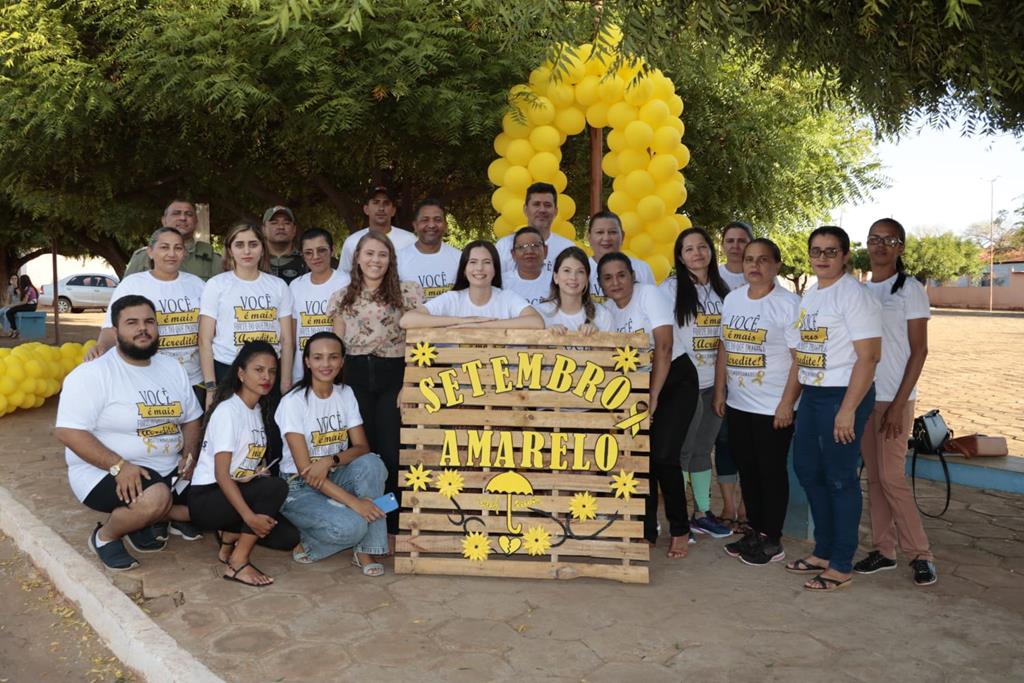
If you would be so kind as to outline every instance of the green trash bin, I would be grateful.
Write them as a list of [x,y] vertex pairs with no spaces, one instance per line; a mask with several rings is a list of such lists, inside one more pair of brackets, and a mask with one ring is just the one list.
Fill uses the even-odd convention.
[[17,328],[22,339],[40,339],[45,337],[46,312],[19,312],[15,314]]

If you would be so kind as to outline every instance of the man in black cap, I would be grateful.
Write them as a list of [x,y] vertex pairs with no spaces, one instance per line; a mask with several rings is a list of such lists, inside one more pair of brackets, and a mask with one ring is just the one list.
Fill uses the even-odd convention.
[[413,233],[396,227],[391,224],[397,209],[393,192],[385,186],[374,186],[369,191],[362,211],[367,216],[368,226],[349,235],[344,242],[342,249],[340,266],[345,273],[351,273],[356,246],[361,238],[371,230],[384,234],[390,239],[396,252],[416,242],[416,237]]
[[265,237],[268,245],[270,273],[282,279],[288,283],[307,272],[307,267],[295,243],[296,225],[293,212],[289,208],[282,206],[274,206],[264,212],[262,225]]

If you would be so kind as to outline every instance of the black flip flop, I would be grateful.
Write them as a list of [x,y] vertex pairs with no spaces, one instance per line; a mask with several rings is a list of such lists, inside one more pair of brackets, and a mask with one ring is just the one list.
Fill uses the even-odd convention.
[[797,573],[804,573],[821,572],[828,568],[808,563],[805,558],[800,558],[785,565],[785,569],[790,572]]
[[811,578],[809,582],[813,582],[814,587],[805,585],[803,589],[813,592],[829,592],[841,589],[850,585],[852,581],[852,577],[842,580],[829,578],[820,574]]
[[224,560],[220,558],[220,548],[227,546],[232,547],[232,548],[236,545],[237,541],[233,542],[225,542],[223,539],[223,532],[218,530],[215,533],[220,546],[218,549],[218,561],[225,565],[229,565],[229,560]]
[[238,573],[247,567],[251,567],[260,574],[264,573],[250,562],[247,562],[237,569],[228,564],[227,563],[228,568],[234,573],[230,576],[226,575],[222,575],[222,578],[226,580],[240,583],[247,586],[261,588],[272,585],[272,583],[263,584],[253,583],[237,578]]

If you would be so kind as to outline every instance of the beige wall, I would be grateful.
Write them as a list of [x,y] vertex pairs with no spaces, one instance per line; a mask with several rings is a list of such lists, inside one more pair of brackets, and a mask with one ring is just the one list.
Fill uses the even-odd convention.
[[[977,309],[988,309],[989,303],[989,287],[940,287],[930,286],[928,292],[931,306],[936,307],[968,308]],[[992,291],[994,309],[1007,310],[1024,310],[1024,273],[1014,273],[1010,276],[1010,285],[1005,287],[994,287]]]

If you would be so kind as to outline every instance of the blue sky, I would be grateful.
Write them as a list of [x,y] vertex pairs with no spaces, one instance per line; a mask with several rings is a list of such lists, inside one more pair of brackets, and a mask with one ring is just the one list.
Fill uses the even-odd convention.
[[937,229],[960,232],[973,222],[989,220],[990,179],[998,176],[994,186],[994,203],[996,215],[1002,208],[1011,212],[1024,203],[1024,141],[1009,135],[963,137],[957,121],[950,129],[919,128],[895,141],[878,143],[876,152],[891,183],[888,189],[877,191],[865,204],[840,206],[833,214],[833,223],[842,225],[854,240],[863,242],[870,224],[879,217],[889,216],[896,218],[914,235]]

